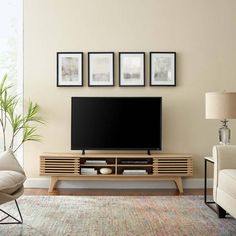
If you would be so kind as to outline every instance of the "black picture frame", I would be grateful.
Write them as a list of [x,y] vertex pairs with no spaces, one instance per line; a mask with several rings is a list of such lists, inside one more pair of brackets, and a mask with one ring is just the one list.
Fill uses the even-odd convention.
[[[115,57],[114,52],[88,52],[88,86],[91,87],[113,87],[115,85],[114,74],[114,59]],[[111,66],[110,64],[111,68],[110,75],[112,77],[109,82],[110,83],[103,83],[105,82],[98,84],[100,83],[92,81],[91,74],[91,67],[93,66],[91,60],[91,56],[95,56],[97,55],[110,55],[111,57],[111,62],[110,60]]]
[[[82,87],[83,85],[83,52],[57,52],[57,87]],[[62,59],[63,57],[67,58],[66,57],[71,59],[71,62],[68,61],[67,63],[70,63],[74,68],[75,64],[75,60],[72,60],[72,58],[76,58],[78,59],[78,66],[77,70],[74,71],[78,73],[78,80],[75,84],[73,81],[63,81],[63,79],[61,73],[63,64]],[[68,69],[69,72],[72,69]],[[64,63],[66,63],[65,61]],[[76,56],[77,54],[77,57]]]
[[[145,87],[145,56],[145,52],[119,52],[119,87]],[[125,84],[121,81],[125,79],[123,78],[122,77],[122,56],[129,55],[129,56],[133,54],[134,55],[139,55],[143,57],[142,68],[143,66],[142,70],[142,74],[143,78],[141,82],[141,84],[136,84],[134,83],[128,84],[128,81],[127,84]]]
[[[149,53],[150,59],[150,86],[176,86],[176,52],[161,52],[155,51],[157,52],[151,52]],[[166,64],[171,64],[172,67],[170,71],[165,71],[163,72],[164,74],[161,79],[164,80],[166,76],[167,77],[168,77],[168,73],[172,73],[171,80],[169,81],[159,81],[158,83],[158,78],[155,80],[157,80],[155,83],[154,79],[155,75],[153,74],[155,73],[154,70],[154,56],[160,56],[160,59],[162,55],[162,60],[168,56],[171,61],[167,61]],[[166,63],[164,61],[163,64],[165,64]],[[165,65],[162,66],[165,67]],[[165,79],[168,80],[168,78]]]

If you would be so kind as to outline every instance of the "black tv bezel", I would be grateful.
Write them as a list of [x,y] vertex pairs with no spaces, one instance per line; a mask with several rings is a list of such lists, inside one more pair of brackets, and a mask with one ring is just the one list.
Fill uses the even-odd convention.
[[[90,150],[92,151],[97,150],[102,151],[100,150],[107,151],[123,151],[121,150],[126,151],[148,151],[149,154],[151,150],[152,151],[161,151],[162,149],[162,97],[89,97],[85,96],[85,97],[82,96],[78,97],[79,96],[75,97],[74,96],[72,97],[71,98],[71,150],[75,150],[79,151],[80,150],[84,153],[85,150]],[[159,131],[160,137],[160,147],[156,148],[150,147],[151,148],[144,147],[146,148],[122,148],[124,147],[118,148],[98,148],[88,147],[84,148],[78,147],[72,147],[72,107],[73,102],[72,102],[74,98],[100,98],[106,99],[113,98],[123,99],[144,98],[159,98],[160,100],[160,133]]]

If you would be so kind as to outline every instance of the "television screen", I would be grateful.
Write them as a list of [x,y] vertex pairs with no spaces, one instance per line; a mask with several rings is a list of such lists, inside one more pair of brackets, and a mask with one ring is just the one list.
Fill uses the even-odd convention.
[[126,150],[161,150],[162,106],[162,97],[72,97],[71,131],[71,149],[74,150]]

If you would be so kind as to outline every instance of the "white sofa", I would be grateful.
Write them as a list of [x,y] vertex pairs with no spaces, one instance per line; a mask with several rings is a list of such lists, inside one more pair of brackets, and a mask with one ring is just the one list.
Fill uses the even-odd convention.
[[214,171],[214,176],[213,197],[218,206],[218,216],[221,218],[225,217],[226,212],[227,212],[236,219],[236,145],[217,145],[213,147]]

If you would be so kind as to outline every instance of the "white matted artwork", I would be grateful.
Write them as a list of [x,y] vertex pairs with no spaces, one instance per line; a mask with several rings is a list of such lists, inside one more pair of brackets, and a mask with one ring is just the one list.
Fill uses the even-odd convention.
[[150,86],[176,86],[176,53],[174,52],[150,52]]
[[122,86],[145,86],[145,53],[143,52],[122,52],[120,53],[119,54],[119,85]]
[[83,86],[83,53],[81,52],[58,52],[57,55],[57,86],[60,87],[64,87],[69,86],[67,87],[78,86]]
[[114,53],[112,52],[89,52],[88,55],[88,85],[91,86],[114,86]]

